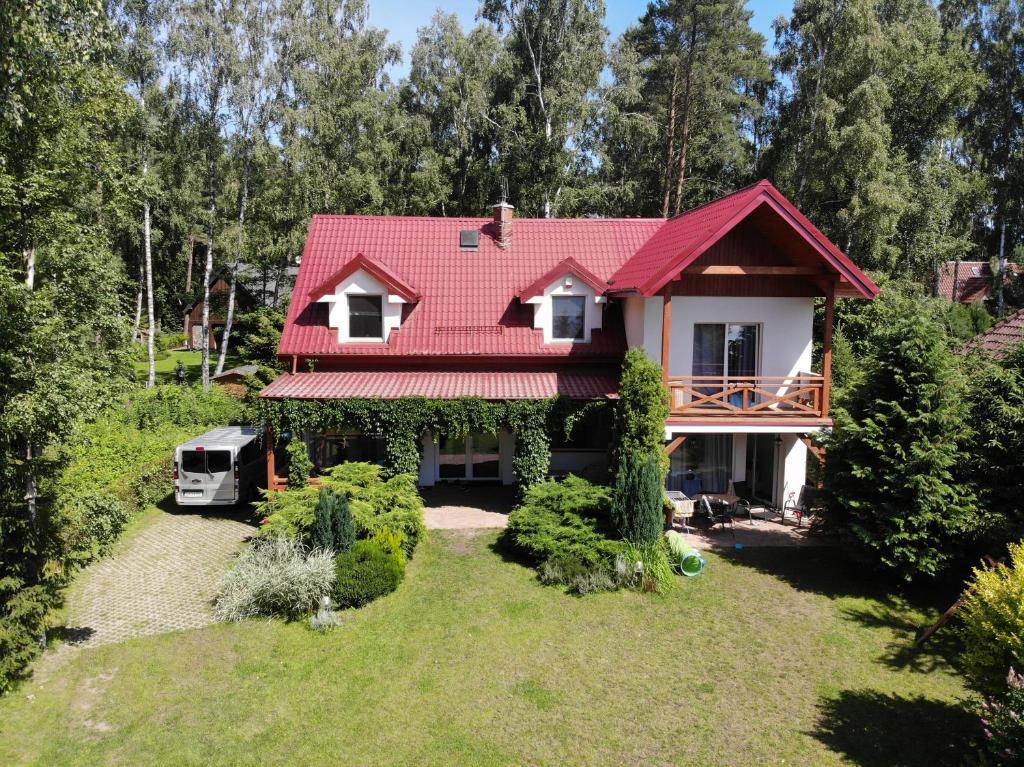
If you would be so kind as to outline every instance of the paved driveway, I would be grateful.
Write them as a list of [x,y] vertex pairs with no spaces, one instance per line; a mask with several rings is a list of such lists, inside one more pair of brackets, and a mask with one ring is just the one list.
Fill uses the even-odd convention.
[[254,527],[241,521],[242,512],[206,516],[187,513],[169,513],[161,511],[158,517],[122,544],[119,551],[83,570],[68,597],[66,629],[69,644],[73,646],[93,646],[123,641],[130,638],[201,627],[213,622],[211,602],[221,577],[230,566],[244,539],[256,532]]

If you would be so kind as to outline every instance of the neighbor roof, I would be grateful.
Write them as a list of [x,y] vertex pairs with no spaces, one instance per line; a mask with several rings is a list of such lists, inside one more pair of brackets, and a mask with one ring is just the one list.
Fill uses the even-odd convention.
[[[937,290],[938,295],[957,302],[971,304],[986,300],[993,286],[993,275],[990,263],[986,261],[948,261],[940,266]],[[1012,274],[1024,274],[1024,265],[1015,263],[1007,263],[1007,271]]]
[[984,350],[997,359],[1004,359],[1012,348],[1024,343],[1024,308],[1003,319],[971,340],[965,347],[965,351]]

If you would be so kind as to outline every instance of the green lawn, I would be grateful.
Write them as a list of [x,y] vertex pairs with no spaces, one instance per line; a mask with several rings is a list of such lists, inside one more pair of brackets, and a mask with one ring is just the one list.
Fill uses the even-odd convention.
[[957,748],[975,723],[957,704],[966,692],[943,656],[944,642],[920,657],[905,654],[915,624],[928,618],[901,600],[871,597],[856,574],[836,573],[835,556],[826,551],[744,549],[723,557],[710,554],[704,575],[684,582],[667,598],[624,592],[576,598],[537,583],[533,571],[494,551],[495,534],[433,533],[419,549],[398,592],[346,617],[344,626],[324,635],[273,620],[226,625],[80,652],[47,679],[29,682],[0,703],[0,764],[350,764],[361,765],[792,764],[934,765],[959,763]]
[[[165,351],[166,359],[158,359],[162,356],[159,352],[155,363],[157,383],[175,383],[175,373],[177,361],[181,360],[186,368],[188,382],[195,383],[201,379],[202,361],[201,351]],[[148,361],[144,356],[142,360],[135,360],[134,365],[137,379],[144,382],[148,372]],[[245,363],[242,359],[229,354],[225,362],[225,370]],[[218,353],[215,349],[210,351],[210,364],[211,376],[216,367]]]

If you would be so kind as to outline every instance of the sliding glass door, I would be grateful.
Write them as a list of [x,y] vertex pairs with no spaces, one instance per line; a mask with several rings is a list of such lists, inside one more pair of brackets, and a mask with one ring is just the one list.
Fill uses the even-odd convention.
[[[757,377],[759,366],[759,325],[740,323],[696,323],[694,327],[692,370],[693,376],[722,378],[722,382],[706,381],[695,382],[695,392],[697,396],[712,396],[728,386],[728,377]],[[727,401],[735,407],[742,403],[742,394],[728,395]],[[719,406],[715,400],[706,404],[709,408]]]
[[438,480],[500,479],[500,456],[498,435],[484,434],[473,434],[465,437],[444,437],[440,439],[438,449]]

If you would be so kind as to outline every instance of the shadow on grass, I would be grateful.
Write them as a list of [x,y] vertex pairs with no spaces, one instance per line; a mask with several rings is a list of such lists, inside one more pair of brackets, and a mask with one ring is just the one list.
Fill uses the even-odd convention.
[[952,765],[962,764],[971,742],[978,733],[978,719],[964,708],[947,702],[922,697],[906,698],[870,690],[848,690],[833,698],[822,701],[819,706],[819,720],[812,735],[831,749],[846,756],[852,763],[866,767],[902,767]]
[[833,599],[846,597],[873,600],[869,604],[842,608],[841,615],[846,619],[868,627],[890,629],[897,638],[879,660],[895,668],[925,673],[952,664],[960,648],[956,634],[948,627],[937,632],[922,649],[914,648],[914,641],[919,631],[931,622],[932,618],[921,624],[913,613],[920,612],[936,618],[958,598],[961,585],[954,582],[942,582],[898,587],[836,548],[814,547],[802,548],[765,547],[724,550],[719,554],[732,563],[778,578],[798,590],[823,595]]

